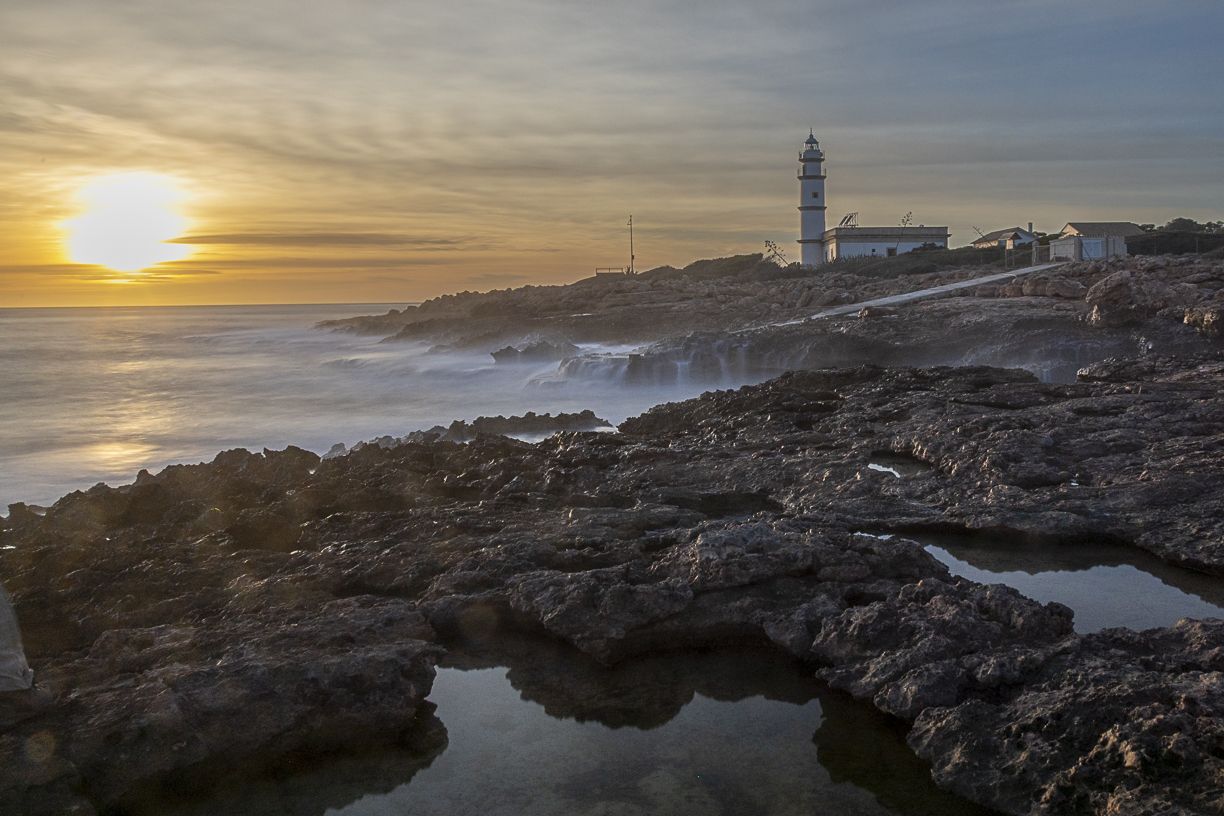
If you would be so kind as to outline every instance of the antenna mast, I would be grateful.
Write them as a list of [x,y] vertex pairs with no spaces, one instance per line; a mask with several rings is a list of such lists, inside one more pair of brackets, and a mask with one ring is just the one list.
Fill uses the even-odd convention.
[[629,274],[631,275],[635,274],[635,259],[634,248],[633,225],[633,217],[630,213],[627,225],[629,229],[630,251],[630,257]]

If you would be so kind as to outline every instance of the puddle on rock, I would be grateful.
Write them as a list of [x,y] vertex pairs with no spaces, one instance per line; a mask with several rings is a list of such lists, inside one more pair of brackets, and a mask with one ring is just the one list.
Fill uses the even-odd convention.
[[167,815],[242,813],[246,816],[439,816],[456,814],[558,816],[738,816],[819,814],[950,816],[990,813],[934,787],[926,766],[904,745],[902,726],[869,707],[828,689],[795,664],[771,652],[745,651],[647,658],[608,670],[565,648],[537,644],[508,661],[499,656],[452,655],[440,670],[430,697],[448,734],[448,745],[423,768],[421,762],[395,761],[371,759],[366,792],[339,806],[330,785],[357,777],[355,760],[344,760],[345,775],[330,768],[286,778],[245,783],[183,806],[142,811]]
[[867,465],[868,470],[890,474],[896,478],[909,478],[923,475],[929,473],[932,469],[930,464],[909,456],[884,452],[877,452],[872,455]]
[[1040,602],[1059,601],[1075,611],[1075,630],[1082,634],[1112,627],[1139,629],[1170,626],[1180,618],[1224,618],[1224,580],[1172,566],[1141,550],[1121,545],[1067,544],[1034,544],[1023,542],[1005,542],[974,536],[907,535],[922,544],[928,552],[947,566],[952,573],[982,583],[1003,583]]

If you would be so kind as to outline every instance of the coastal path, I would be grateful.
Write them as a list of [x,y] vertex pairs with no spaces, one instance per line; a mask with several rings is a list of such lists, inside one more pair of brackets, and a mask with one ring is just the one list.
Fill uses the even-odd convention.
[[939,286],[828,308],[806,317],[777,323],[768,324],[769,327],[795,325],[811,320],[854,314],[864,308],[900,305],[916,301],[940,296],[953,292],[986,284],[1008,281],[1020,277],[1058,267],[1063,263],[1056,262],[1037,265],[945,284]]

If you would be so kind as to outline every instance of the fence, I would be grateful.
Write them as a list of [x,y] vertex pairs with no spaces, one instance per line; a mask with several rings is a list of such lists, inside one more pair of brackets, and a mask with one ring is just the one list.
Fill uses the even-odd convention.
[[1182,231],[1174,232],[1159,230],[1140,235],[1127,237],[1127,248],[1129,253],[1135,255],[1184,254],[1192,253],[1197,254],[1210,252],[1224,248],[1224,233],[1200,233]]
[[1004,268],[1010,269],[1034,266],[1051,261],[1051,247],[1034,242],[1029,245],[1004,250]]

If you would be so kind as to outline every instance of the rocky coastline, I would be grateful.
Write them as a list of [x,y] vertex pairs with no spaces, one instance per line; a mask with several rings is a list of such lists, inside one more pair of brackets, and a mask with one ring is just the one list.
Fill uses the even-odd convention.
[[731,331],[809,315],[820,308],[979,276],[999,269],[979,263],[982,253],[971,253],[951,265],[904,258],[881,269],[851,264],[840,270],[824,269],[819,275],[794,267],[780,267],[756,254],[696,262],[683,269],[663,267],[632,276],[600,276],[558,286],[530,286],[486,292],[467,292],[445,295],[379,315],[324,321],[319,328],[385,337],[388,342],[423,341],[438,350],[471,350],[489,353],[505,351],[507,345],[518,354],[503,354],[504,359],[526,356],[553,360],[571,344],[649,342],[697,331]]
[[[1213,255],[1133,257],[1064,264],[1014,280],[982,284],[898,308],[872,307],[849,315],[809,320],[823,309],[1000,273],[999,266],[945,265],[906,258],[884,259],[898,264],[838,265],[818,273],[777,267],[753,255],[695,264],[696,271],[660,269],[631,278],[590,279],[573,284],[446,296],[385,315],[330,321],[323,329],[383,335],[387,342],[412,341],[428,345],[434,352],[472,351],[491,354],[498,363],[556,364],[555,373],[538,380],[543,386],[576,388],[593,380],[633,387],[705,386],[726,387],[765,380],[787,371],[865,365],[903,366],[988,365],[1029,370],[1045,381],[1072,382],[1081,367],[1112,357],[1198,354],[1218,347],[1224,298],[1224,258]],[[607,352],[605,348],[629,345],[636,350]]]
[[[1219,445],[1224,437],[1224,359],[1117,361],[1088,370],[1079,384],[1048,385],[1023,372],[984,368],[902,369],[856,368],[790,374],[767,383],[653,409],[612,434],[564,433],[534,445],[486,435],[467,444],[433,441],[367,447],[328,461],[304,451],[226,452],[210,463],[141,474],[132,485],[73,493],[38,515],[15,505],[0,534],[0,562],[21,619],[40,696],[5,716],[2,802],[16,813],[104,811],[149,782],[304,750],[345,750],[350,739],[401,741],[428,722],[431,668],[449,640],[495,625],[556,638],[608,664],[667,649],[765,643],[802,661],[823,679],[914,725],[909,742],[947,788],[1007,813],[1212,812],[1224,770],[1224,621],[1184,621],[1171,629],[1075,635],[1070,609],[955,577],[911,541],[862,533],[951,527],[1074,541],[1105,536],[1200,570],[1224,574]],[[922,474],[899,479],[865,468],[882,451],[922,463]]]
[[[447,426],[438,425],[428,429],[415,431],[402,436],[386,435],[355,444],[351,450],[358,450],[371,445],[388,448],[411,442],[445,441],[450,442],[469,442],[481,435],[505,436],[533,441],[563,431],[582,431],[613,430],[612,424],[588,409],[579,412],[551,414],[540,414],[530,411],[521,416],[480,416],[471,421],[455,420]],[[342,443],[336,443],[322,457],[328,459],[348,454],[350,449]]]
[[807,365],[760,383],[654,408],[607,433],[565,431],[533,444],[486,432],[455,442],[443,430],[322,458],[305,450],[226,451],[208,463],[141,472],[131,485],[80,490],[44,509],[15,504],[0,522],[0,569],[21,624],[35,689],[0,693],[0,813],[119,813],[151,786],[180,786],[311,755],[407,744],[439,751],[446,733],[427,700],[437,662],[459,643],[501,632],[571,648],[607,665],[680,649],[768,648],[905,725],[909,744],[944,789],[1008,814],[1224,813],[1224,620],[1183,620],[1168,628],[1075,633],[1072,609],[953,575],[910,536],[934,530],[1074,547],[1089,541],[1142,549],[1180,568],[1224,577],[1224,354],[1218,336],[1218,261],[1174,261],[1141,275],[1105,264],[1064,269],[1059,276],[882,314],[763,331],[768,343],[825,343],[840,332],[847,351],[874,336],[881,348],[924,325],[980,330],[1048,332],[1051,345],[1101,337],[1072,380],[983,365],[866,366],[849,354],[837,368]]

